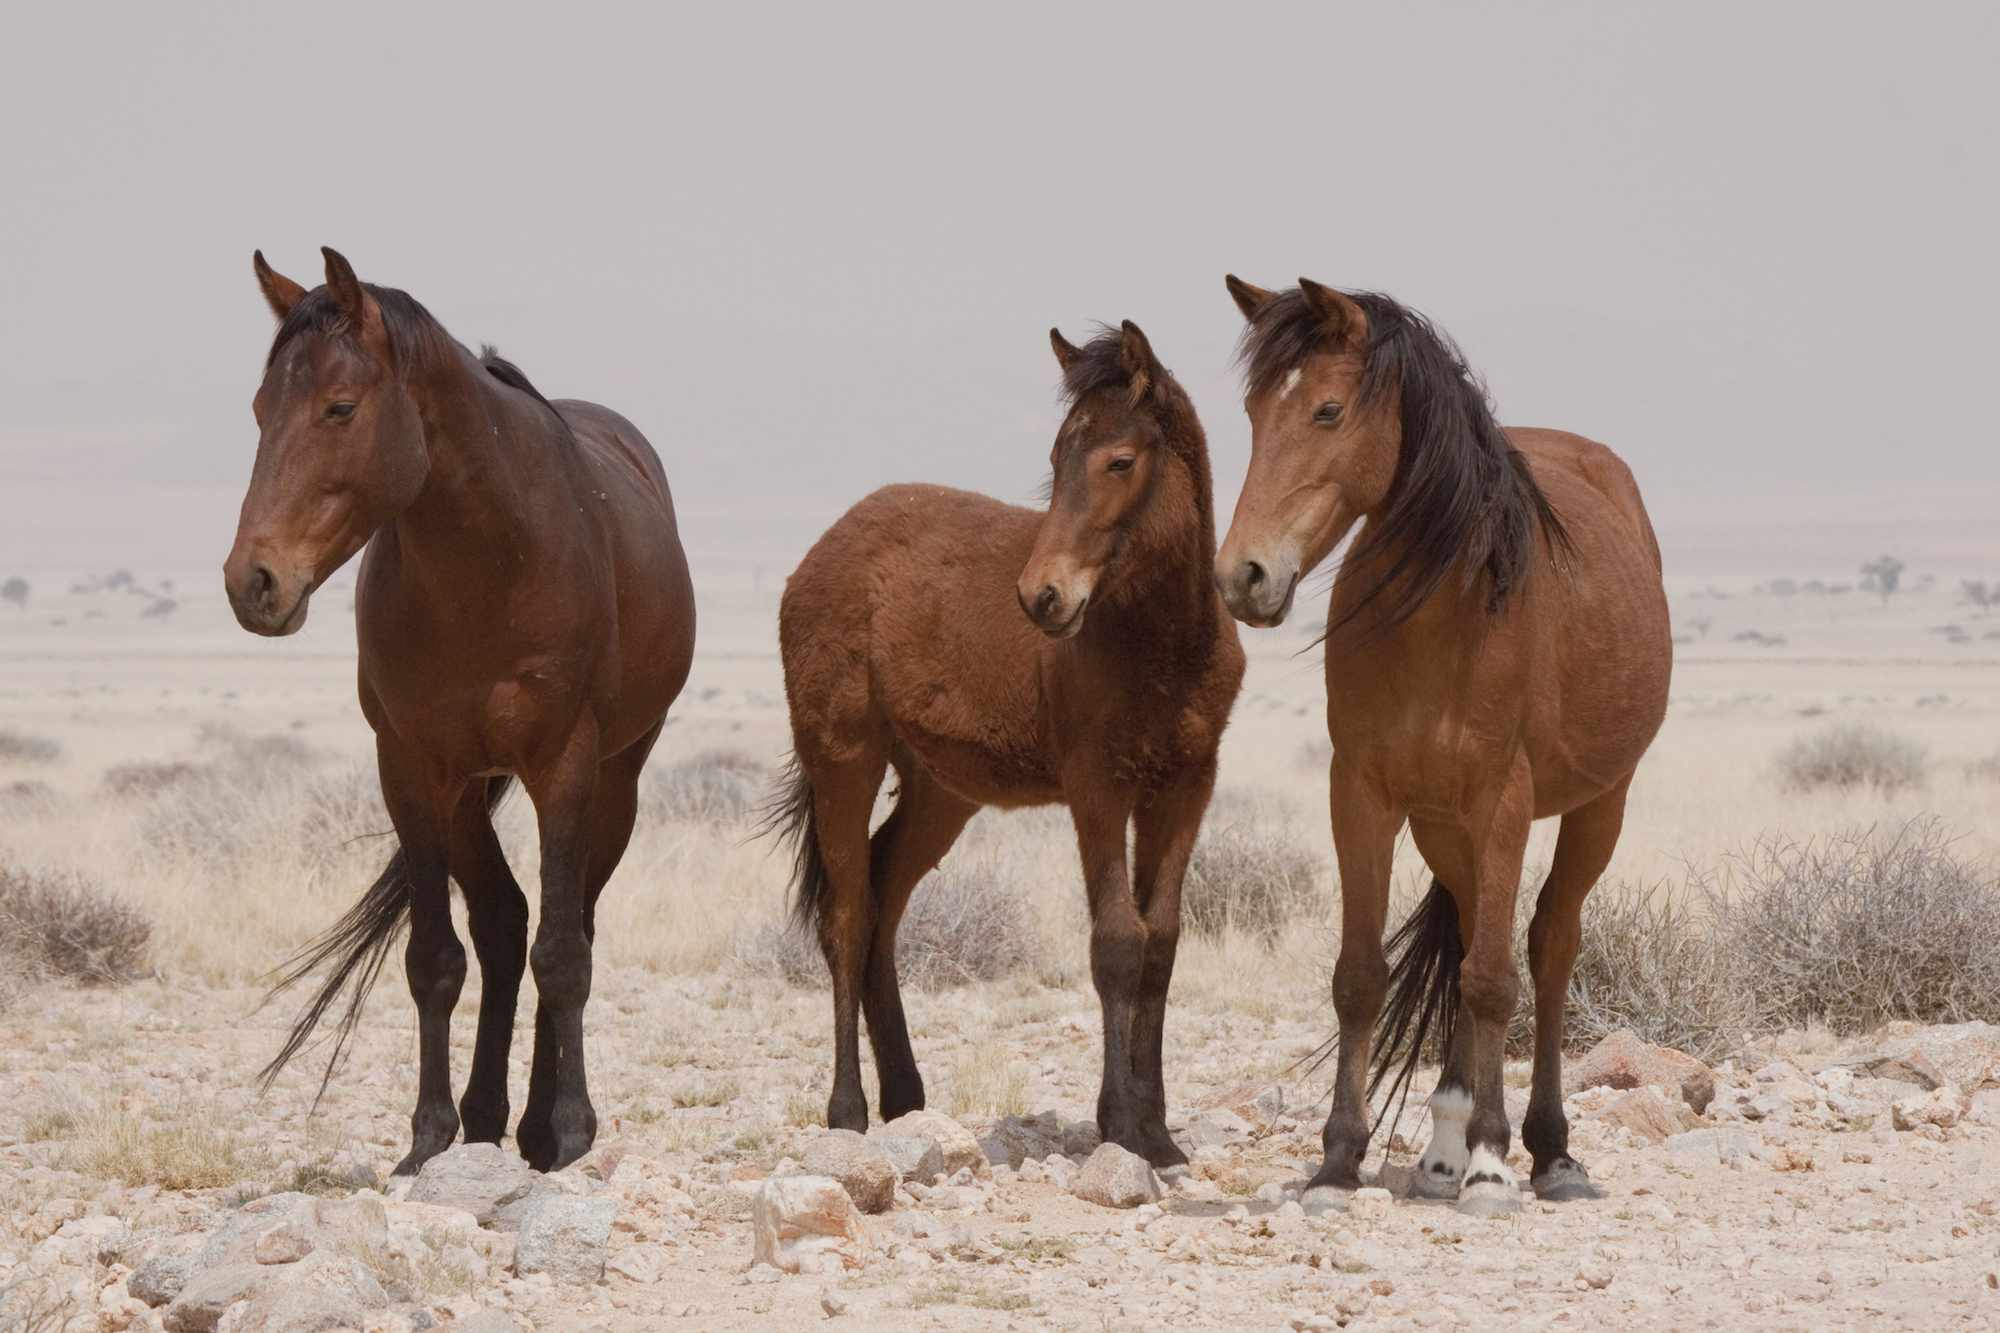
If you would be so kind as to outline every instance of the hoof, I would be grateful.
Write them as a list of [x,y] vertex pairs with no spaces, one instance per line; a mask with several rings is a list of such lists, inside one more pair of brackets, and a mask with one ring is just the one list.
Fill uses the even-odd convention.
[[1556,1203],[1605,1198],[1604,1191],[1592,1183],[1582,1165],[1567,1157],[1554,1163],[1544,1172],[1532,1178],[1532,1186],[1537,1197],[1543,1201]]
[[1419,1169],[1409,1174],[1409,1197],[1439,1200],[1456,1200],[1462,1196],[1463,1173]]
[[1143,1135],[1144,1148],[1139,1151],[1157,1171],[1188,1166],[1189,1159],[1163,1127]]
[[1500,1181],[1484,1180],[1466,1185],[1461,1191],[1456,1204],[1457,1211],[1462,1215],[1480,1218],[1493,1218],[1519,1213],[1523,1206],[1519,1190]]

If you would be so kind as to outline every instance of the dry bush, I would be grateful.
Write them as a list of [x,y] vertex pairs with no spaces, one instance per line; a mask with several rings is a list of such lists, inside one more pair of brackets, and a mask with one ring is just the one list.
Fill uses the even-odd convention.
[[0,866],[0,954],[6,955],[17,978],[38,975],[54,976],[89,984],[118,984],[144,973],[153,928],[141,913],[110,896],[88,880],[74,874],[32,872]]
[[1715,944],[1728,953],[1763,1018],[1783,1028],[1820,1023],[1837,1032],[1861,1032],[1893,1019],[1933,1022],[2000,1019],[2000,886],[1991,869],[1962,858],[1940,821],[1912,821],[1890,835],[1863,829],[1802,843],[1774,836],[1760,839],[1733,861],[1716,897]]
[[[1762,1027],[1755,1002],[1740,975],[1736,957],[1717,947],[1711,932],[1711,896],[1704,881],[1695,880],[1678,887],[1663,883],[1649,890],[1618,882],[1600,884],[1585,902],[1581,917],[1581,938],[1567,997],[1564,1036],[1567,1049],[1586,1049],[1620,1028],[1629,1028],[1644,1040],[1712,1060],[1735,1048],[1745,1033]],[[1522,1055],[1533,1050],[1534,988],[1529,966],[1528,929],[1540,883],[1539,875],[1520,892],[1515,952],[1521,976],[1521,1001],[1509,1030],[1509,1050]]]
[[54,740],[9,729],[0,729],[0,762],[28,764],[51,763],[61,755],[61,746]]
[[184,1106],[146,1117],[111,1106],[91,1110],[78,1122],[67,1164],[90,1177],[119,1181],[130,1187],[155,1186],[163,1190],[203,1190],[233,1185],[271,1168],[267,1155],[254,1145],[256,1136],[238,1126],[221,1124],[211,1108]]
[[106,770],[103,779],[105,787],[115,796],[126,798],[150,798],[172,789],[194,778],[199,771],[196,765],[183,761],[141,761],[116,765]]
[[738,751],[709,750],[667,765],[649,767],[641,784],[639,819],[644,822],[663,821],[745,823],[757,813],[772,781],[769,767]]
[[[1026,906],[978,865],[955,865],[948,861],[919,884],[912,897],[897,934],[897,969],[900,982],[926,992],[1033,972],[1039,961],[1039,940]],[[825,988],[830,981],[817,938],[808,930],[787,923],[766,925],[743,936],[736,949],[736,960],[760,975],[776,975],[796,986]]]
[[1293,919],[1311,907],[1329,878],[1325,857],[1299,840],[1286,810],[1226,791],[1212,803],[1183,882],[1182,921],[1183,930],[1196,937],[1217,938],[1233,928],[1266,943],[1275,940]]
[[1850,723],[1831,726],[1794,741],[1782,751],[1777,764],[1785,786],[1796,791],[1871,787],[1885,795],[1925,785],[1929,759],[1923,745],[1871,725]]

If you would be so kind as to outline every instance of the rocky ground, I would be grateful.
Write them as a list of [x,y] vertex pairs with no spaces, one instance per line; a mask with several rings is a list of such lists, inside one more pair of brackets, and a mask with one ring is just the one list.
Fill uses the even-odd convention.
[[[0,1021],[0,1326],[119,1329],[828,1327],[1067,1328],[1565,1325],[1792,1327],[2000,1326],[2000,1027],[1896,1028],[1856,1043],[1797,1035],[1717,1066],[1618,1040],[1570,1062],[1572,1143],[1608,1197],[1484,1221],[1402,1196],[1426,1128],[1412,1112],[1370,1189],[1350,1197],[1299,1196],[1318,1159],[1319,1085],[1292,1067],[1319,1037],[1301,1021],[1184,1010],[1169,1024],[1174,1126],[1195,1162],[1163,1182],[1139,1161],[1095,1142],[1096,1014],[1087,993],[1022,985],[969,988],[919,1000],[916,1040],[935,1108],[860,1137],[819,1130],[825,996],[743,981],[666,979],[631,973],[602,977],[592,1008],[593,1087],[603,1124],[593,1155],[561,1174],[537,1178],[501,1147],[457,1147],[413,1181],[379,1177],[400,1151],[413,1081],[402,997],[377,997],[358,1051],[315,1117],[306,1115],[317,1080],[300,1071],[258,1102],[249,1079],[281,1019],[237,992],[49,991]],[[459,1023],[461,1077],[471,1022]],[[1516,1125],[1525,1087],[1509,1091]]]

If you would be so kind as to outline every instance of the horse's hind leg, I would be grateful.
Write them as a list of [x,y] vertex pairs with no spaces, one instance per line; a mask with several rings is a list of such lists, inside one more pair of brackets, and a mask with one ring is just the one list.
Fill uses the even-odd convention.
[[914,888],[944,857],[978,807],[940,785],[913,762],[899,767],[901,790],[894,809],[871,839],[871,880],[874,897],[874,924],[861,999],[877,1069],[880,1113],[884,1123],[925,1106],[924,1087],[910,1044],[896,967],[896,933]]
[[1166,1129],[1163,1054],[1165,1009],[1177,953],[1184,876],[1213,787],[1214,770],[1211,765],[1183,786],[1154,794],[1135,811],[1135,894],[1146,936],[1134,1023],[1132,1075],[1143,1154],[1157,1168],[1186,1164],[1187,1158]]
[[499,1142],[506,1132],[509,1110],[507,1075],[519,989],[526,965],[528,914],[527,900],[506,861],[491,823],[489,800],[495,778],[471,784],[458,802],[452,825],[451,868],[466,900],[469,928],[480,969],[481,999],[471,1070],[460,1107],[466,1142]]
[[809,766],[819,851],[825,876],[824,897],[814,907],[820,943],[833,983],[835,1067],[827,1114],[828,1127],[865,1132],[868,1122],[866,1100],[860,1076],[859,1031],[863,974],[868,965],[875,918],[871,879],[870,817],[887,764],[881,745],[871,740],[836,764],[816,763]]
[[1607,866],[1621,831],[1629,777],[1612,790],[1564,816],[1547,880],[1542,887],[1529,931],[1530,966],[1535,988],[1535,1058],[1530,1105],[1523,1123],[1522,1138],[1534,1161],[1532,1184],[1539,1197],[1552,1201],[1602,1197],[1583,1167],[1568,1155],[1568,1124],[1563,1109],[1561,1062],[1567,989],[1580,943],[1580,919],[1583,902]]
[[441,801],[415,759],[378,740],[378,761],[384,800],[404,853],[411,897],[410,933],[405,953],[406,974],[418,1016],[419,1042],[418,1101],[412,1117],[412,1147],[393,1172],[408,1175],[451,1145],[459,1130],[459,1114],[452,1104],[449,1062],[449,1024],[466,975],[465,951],[450,920],[447,806]]
[[[1422,1197],[1454,1200],[1459,1196],[1470,1151],[1467,1136],[1473,1105],[1472,1089],[1474,1085],[1472,1034],[1475,1021],[1461,996],[1443,1056],[1439,1081],[1428,1102],[1433,1128],[1413,1182],[1413,1192]],[[1466,917],[1460,916],[1461,950],[1471,940]]]
[[[664,725],[664,721],[633,746],[603,762],[591,807],[583,922],[586,939],[594,949],[596,904],[629,844],[636,818],[639,775]],[[552,1114],[567,1049],[563,1046],[549,1005],[537,1002],[536,1043],[531,1069],[528,1101],[516,1133],[517,1146],[530,1164],[546,1171],[559,1152]],[[596,1123],[594,1111],[586,1105],[589,1134],[594,1142]]]

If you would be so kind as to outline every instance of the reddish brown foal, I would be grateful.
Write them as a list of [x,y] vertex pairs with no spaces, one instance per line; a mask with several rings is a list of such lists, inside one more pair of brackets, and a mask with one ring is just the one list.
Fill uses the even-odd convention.
[[[1577,436],[1549,430],[1502,430],[1455,348],[1420,318],[1382,295],[1341,293],[1308,281],[1278,295],[1228,279],[1243,316],[1253,459],[1215,575],[1234,615],[1255,626],[1282,622],[1298,582],[1359,523],[1363,527],[1333,586],[1326,645],[1332,827],[1340,871],[1343,927],[1333,989],[1340,1023],[1337,1082],[1316,1184],[1354,1186],[1369,1137],[1368,1096],[1401,1054],[1406,1081],[1434,1026],[1441,1031],[1444,1073],[1431,1103],[1435,1129],[1419,1175],[1422,1188],[1480,1214],[1519,1209],[1502,1088],[1503,1040],[1518,997],[1511,929],[1530,822],[1561,815],[1561,832],[1529,933],[1536,1011],[1534,1088],[1523,1129],[1536,1192],[1548,1200],[1593,1196],[1587,1173],[1568,1154],[1560,1075],[1563,1007],[1579,940],[1581,905],[1613,854],[1631,776],[1663,719],[1672,656],[1659,549],[1630,471],[1608,448]],[[1437,879],[1427,900],[1401,929],[1393,975],[1382,942],[1395,840],[1405,821]],[[1367,1086],[1372,1032],[1389,993],[1387,1035]]]
[[[583,1012],[590,988],[595,903],[631,835],[639,773],[690,670],[694,604],[667,481],[656,454],[629,421],[594,403],[545,400],[514,367],[491,354],[473,356],[406,293],[360,283],[343,257],[327,249],[325,286],[309,292],[256,259],[256,273],[280,324],[253,407],[262,433],[224,583],[240,624],[259,635],[288,635],[304,624],[310,593],[366,544],[356,597],[361,709],[375,733],[382,793],[401,846],[380,879],[330,933],[298,959],[280,989],[329,962],[334,968],[266,1073],[267,1081],[302,1047],[322,1015],[352,986],[329,1078],[396,932],[410,921],[406,968],[419,1019],[419,1092],[403,1174],[450,1145],[462,1124],[468,1141],[499,1141],[508,1120],[507,1060],[523,964],[532,960],[539,997],[529,1098],[515,1137],[530,1164],[552,1170],[587,1152],[596,1132],[584,1067]],[[530,954],[527,903],[495,839],[489,812],[514,774],[534,801],[541,832],[541,922]],[[460,883],[484,983],[471,1072],[461,1107],[452,1107],[448,1028],[467,968],[449,913],[448,877]]]
[[[1161,1056],[1165,1001],[1177,947],[1182,877],[1213,785],[1217,748],[1245,667],[1236,632],[1213,587],[1214,529],[1206,441],[1190,400],[1130,322],[1076,349],[1052,331],[1069,408],[1052,451],[1052,500],[1045,515],[940,486],[891,486],[861,501],[817,542],[784,589],[779,626],[795,746],[796,779],[772,820],[797,840],[797,912],[815,925],[834,981],[835,1061],[828,1125],[859,1130],[868,1124],[858,1056],[858,1009],[865,1009],[885,1120],[924,1106],[924,1086],[911,1050],[896,976],[895,935],[909,897],[980,807],[1067,803],[1076,828],[1092,918],[1091,965],[1104,1016],[1104,1069],[1097,1113],[1103,1136],[1163,1165],[1186,1160],[1167,1134]],[[871,808],[889,766],[900,780],[894,810],[870,838]],[[1127,825],[1135,828],[1134,861],[1128,875]]]

